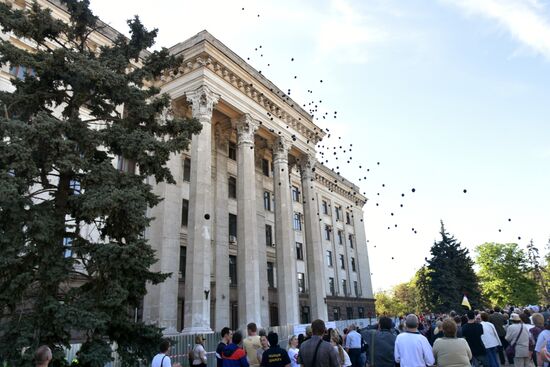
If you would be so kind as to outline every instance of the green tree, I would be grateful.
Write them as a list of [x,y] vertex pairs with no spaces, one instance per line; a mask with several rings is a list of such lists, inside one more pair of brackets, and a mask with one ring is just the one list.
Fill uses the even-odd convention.
[[451,310],[458,310],[462,309],[461,302],[465,293],[468,297],[472,307],[478,307],[480,304],[480,291],[477,277],[473,269],[474,263],[469,256],[469,252],[466,248],[462,248],[461,245],[453,236],[446,232],[442,220],[440,233],[442,237],[441,241],[435,242],[431,248],[431,259],[427,260],[427,270],[430,276],[427,280],[426,295],[431,305],[432,310],[438,312],[447,312]]
[[[182,61],[169,55],[166,49],[149,53],[144,51],[153,45],[158,30],[148,31],[137,17],[128,21],[131,37],[118,36],[109,46],[94,47],[88,37],[105,26],[90,12],[88,0],[61,0],[71,18],[67,23],[55,19],[50,11],[33,4],[30,9],[14,10],[8,4],[0,3],[0,24],[3,30],[35,43],[36,51],[26,51],[6,41],[0,41],[0,64],[25,67],[27,71],[23,79],[13,79],[14,92],[0,92],[0,233],[0,356],[18,366],[30,366],[33,351],[38,345],[47,344],[54,350],[54,364],[64,364],[62,347],[69,345],[72,332],[84,338],[79,363],[84,366],[102,366],[111,359],[110,343],[116,342],[119,354],[125,365],[135,364],[137,358],[152,355],[161,334],[160,328],[133,321],[133,311],[139,306],[146,291],[146,283],[160,283],[169,275],[150,271],[155,261],[154,251],[142,235],[150,221],[145,212],[160,201],[146,180],[174,182],[166,163],[171,154],[186,149],[192,135],[201,131],[198,121],[179,118],[159,119],[159,114],[169,108],[171,99],[152,86],[161,73],[179,66]],[[135,163],[135,172],[117,170],[113,162],[116,156]],[[89,230],[98,235],[88,237]]]
[[477,257],[475,262],[480,266],[479,274],[483,293],[493,305],[503,305],[507,304],[518,305],[524,305],[538,302],[537,289],[537,284],[529,275],[529,269],[527,259],[523,250],[515,243],[500,244],[496,243],[484,243],[476,248]]
[[375,294],[375,306],[377,315],[384,316],[394,316],[401,315],[406,313],[404,304],[399,301],[394,295],[393,291],[380,291]]
[[544,264],[541,264],[540,259],[540,255],[539,250],[534,244],[532,238],[527,246],[527,254],[529,273],[531,277],[537,285],[538,290],[539,294],[541,300],[546,303],[550,297],[550,291],[547,285],[547,281],[545,277],[544,270]]

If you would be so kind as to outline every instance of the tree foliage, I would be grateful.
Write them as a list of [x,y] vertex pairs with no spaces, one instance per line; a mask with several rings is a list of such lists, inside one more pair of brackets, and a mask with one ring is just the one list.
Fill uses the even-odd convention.
[[461,247],[461,244],[453,236],[446,232],[443,222],[441,222],[441,240],[434,243],[430,250],[432,257],[427,260],[427,265],[421,281],[423,287],[424,299],[428,301],[429,308],[433,311],[440,312],[447,312],[451,310],[458,310],[462,309],[461,302],[465,293],[468,297],[472,307],[478,307],[481,301],[480,296],[480,290],[477,277],[473,269],[474,263],[470,257],[468,249]]
[[[160,335],[158,328],[133,321],[133,311],[141,304],[147,282],[160,283],[169,275],[149,270],[155,261],[154,252],[142,235],[150,220],[145,214],[146,208],[155,206],[160,199],[152,193],[146,178],[153,176],[158,181],[174,182],[165,164],[171,155],[188,147],[191,135],[200,131],[199,122],[175,117],[160,121],[159,114],[170,106],[170,99],[151,84],[165,70],[179,67],[181,60],[170,56],[166,49],[149,53],[143,51],[153,45],[158,30],[147,30],[136,17],[128,22],[131,38],[119,36],[109,46],[94,47],[89,36],[105,27],[90,11],[88,1],[63,0],[71,19],[68,23],[55,19],[50,11],[34,3],[30,9],[16,10],[0,2],[0,25],[4,31],[35,43],[36,51],[28,51],[6,41],[0,41],[0,65],[25,66],[27,72],[22,79],[13,78],[14,92],[0,92],[1,113],[0,124],[0,347],[0,355],[20,366],[30,366],[33,351],[38,345],[46,344],[53,348],[55,363],[63,364],[62,346],[68,346],[73,334],[84,339],[79,362],[84,366],[103,366],[110,358],[110,344],[116,342],[124,364],[130,365],[139,357],[151,355]],[[135,172],[118,171],[113,163],[115,156],[136,164]]]
[[496,243],[484,243],[476,248],[477,257],[476,261],[480,268],[479,273],[482,289],[484,294],[493,305],[503,305],[507,304],[516,305],[522,305],[538,303],[537,288],[537,284],[529,275],[529,270],[528,261],[525,252],[515,243],[500,244]]

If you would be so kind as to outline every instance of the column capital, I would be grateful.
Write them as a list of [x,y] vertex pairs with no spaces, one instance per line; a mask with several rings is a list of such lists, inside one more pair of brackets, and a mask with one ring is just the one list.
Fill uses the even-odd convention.
[[291,139],[285,136],[281,135],[276,138],[276,139],[273,145],[273,148],[274,160],[281,160],[288,161],[288,155],[290,148],[291,150],[292,144]]
[[254,144],[254,133],[258,130],[259,126],[258,122],[252,118],[250,114],[245,114],[236,121],[236,126],[239,146],[242,143]]
[[309,180],[314,178],[315,166],[317,162],[316,157],[312,154],[308,154],[302,156],[299,163],[300,171],[303,179]]
[[210,119],[212,115],[214,105],[219,101],[220,95],[212,91],[207,85],[202,85],[194,90],[185,93],[187,99],[190,103],[192,108],[192,114],[193,118],[202,119]]

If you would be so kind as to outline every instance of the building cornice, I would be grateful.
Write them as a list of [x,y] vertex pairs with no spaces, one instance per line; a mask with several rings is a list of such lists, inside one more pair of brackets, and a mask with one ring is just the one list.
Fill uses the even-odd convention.
[[348,199],[358,206],[363,207],[366,203],[368,199],[363,195],[361,193],[359,187],[341,176],[319,162],[315,166],[315,181],[326,187],[330,191]]

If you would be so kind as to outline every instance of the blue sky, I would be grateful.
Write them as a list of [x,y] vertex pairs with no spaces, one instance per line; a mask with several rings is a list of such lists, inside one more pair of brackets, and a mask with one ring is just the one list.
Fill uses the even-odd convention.
[[[126,31],[125,20],[138,13],[147,26],[160,28],[157,46],[168,47],[206,29],[259,70],[283,90],[291,89],[291,97],[301,104],[314,101],[328,117],[315,122],[331,130],[331,138],[321,143],[331,152],[318,157],[361,186],[369,200],[364,209],[373,284],[374,289],[384,289],[410,278],[421,265],[439,231],[439,220],[443,219],[448,230],[470,249],[484,242],[517,242],[523,246],[532,238],[542,251],[550,236],[550,0],[364,0],[292,1],[288,0],[198,1],[120,1],[91,0],[92,9],[105,21],[121,31]],[[353,144],[350,164],[346,163],[351,153],[342,151]]]

